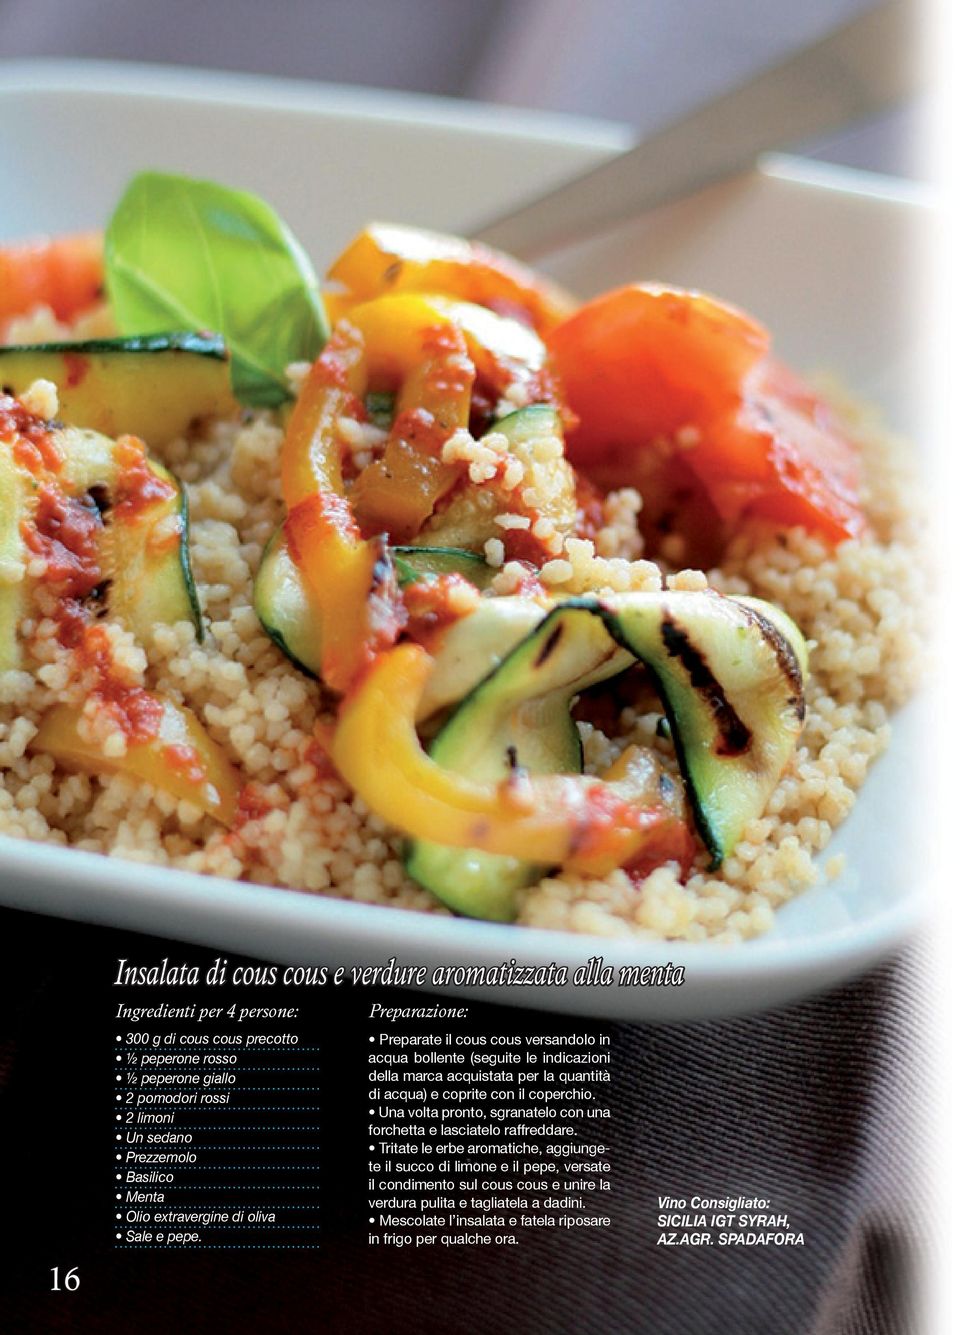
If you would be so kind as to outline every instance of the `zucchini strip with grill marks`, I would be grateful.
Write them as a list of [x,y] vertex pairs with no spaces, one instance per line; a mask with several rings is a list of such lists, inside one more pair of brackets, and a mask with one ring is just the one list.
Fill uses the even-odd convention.
[[21,393],[39,378],[57,385],[61,417],[67,422],[114,437],[127,433],[138,436],[153,448],[184,434],[197,419],[232,417],[239,409],[230,389],[229,366],[224,342],[218,335],[176,334],[0,347],[0,384],[15,394]]
[[[613,816],[614,788],[595,781],[590,803],[571,802],[566,840],[537,845],[560,850],[554,858],[537,856],[531,831],[497,815],[496,802],[519,790],[539,809],[551,793],[547,774],[576,774],[581,766],[568,709],[572,695],[640,660],[649,669],[668,718],[695,823],[716,867],[733,850],[749,820],[761,813],[794,750],[802,725],[806,653],[802,636],[784,614],[756,600],[741,601],[710,592],[669,591],[574,599],[553,609],[461,702],[433,740],[428,768],[410,752],[413,725],[367,731],[349,744],[359,714],[377,708],[365,682],[344,707],[334,756],[349,782],[378,813],[414,836],[407,864],[412,875],[458,911],[502,919],[512,916],[515,890],[539,878],[550,864],[583,865],[585,844],[615,866],[641,850],[644,838],[634,838],[632,850],[610,838],[610,823],[630,829],[638,809],[620,801]],[[492,804],[484,819],[470,823],[457,810],[467,796],[483,788]],[[419,819],[417,781],[430,789],[430,821]],[[665,813],[650,807],[644,811],[647,837]],[[424,686],[412,700],[398,693],[416,712]],[[612,804],[605,814],[597,790],[603,791]],[[445,812],[435,804],[446,795],[452,806]],[[390,793],[389,774],[400,797]]]
[[203,623],[189,556],[189,519],[186,495],[179,481],[162,465],[149,457],[137,437],[122,436],[115,442],[95,432],[70,427],[55,431],[52,436],[64,459],[58,474],[62,488],[71,496],[95,495],[103,512],[104,524],[99,545],[108,610],[127,624],[139,642],[145,645],[157,624],[190,621],[199,640],[203,636]]

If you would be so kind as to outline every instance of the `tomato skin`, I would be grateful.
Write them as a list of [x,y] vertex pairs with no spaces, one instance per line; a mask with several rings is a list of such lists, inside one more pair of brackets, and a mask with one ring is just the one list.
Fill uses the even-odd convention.
[[575,412],[581,416],[580,428],[571,435],[571,457],[574,463],[596,461],[597,455],[627,439],[645,441],[672,434],[684,426],[728,414],[738,407],[740,380],[768,351],[769,337],[764,329],[743,312],[700,294],[653,284],[635,284],[614,290],[584,305],[549,336],[548,345]]
[[798,524],[818,533],[833,544],[865,533],[867,525],[859,500],[860,465],[858,448],[845,434],[833,411],[802,380],[781,364],[771,360],[758,370],[752,398],[746,404],[756,414],[762,410],[765,420],[753,428],[769,439],[769,457],[778,482],[752,501],[749,513],[783,524]]
[[856,450],[819,398],[786,368],[769,358],[769,336],[760,324],[736,308],[699,292],[637,283],[596,298],[558,327],[549,338],[551,355],[571,405],[581,422],[567,440],[571,461],[605,486],[634,484],[662,515],[670,515],[670,491],[689,493],[691,478],[704,494],[695,498],[695,514],[713,512],[728,526],[750,516],[788,526],[801,525],[834,543],[863,532],[866,525],[857,499],[858,463]]
[[0,322],[25,314],[38,305],[49,305],[59,320],[69,320],[91,306],[102,296],[103,278],[102,237],[97,232],[0,245]]

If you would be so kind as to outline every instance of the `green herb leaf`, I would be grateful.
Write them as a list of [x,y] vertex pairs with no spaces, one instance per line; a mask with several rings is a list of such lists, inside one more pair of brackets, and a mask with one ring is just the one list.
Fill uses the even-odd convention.
[[397,554],[396,549],[392,549],[392,553],[399,587],[403,588],[411,584],[431,578],[416,568]]
[[239,401],[256,406],[274,406],[291,397],[283,374],[287,363],[316,358],[329,332],[315,272],[299,242],[270,207],[254,195],[209,182],[160,172],[143,172],[134,177],[120,201],[106,230],[105,249],[107,286],[117,324],[124,335],[160,333],[175,330],[211,330],[223,335],[230,350],[232,387]]

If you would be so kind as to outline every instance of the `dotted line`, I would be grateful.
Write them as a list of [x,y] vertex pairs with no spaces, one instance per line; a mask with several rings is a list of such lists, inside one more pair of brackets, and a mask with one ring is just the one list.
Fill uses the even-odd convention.
[[[231,1073],[245,1071],[297,1071],[324,1072],[326,1068],[305,1066],[294,1066],[286,1067],[264,1066],[259,1064],[247,1066],[219,1063],[208,1064],[215,1069],[227,1071]],[[187,1070],[195,1070],[193,1063],[189,1064],[183,1064],[182,1069]],[[148,1066],[138,1068],[138,1073],[143,1069],[154,1069],[151,1062]],[[197,1069],[206,1064],[199,1061],[196,1065]]]
[[[270,1209],[283,1210],[315,1210],[320,1209],[321,1205],[297,1204],[285,1204],[274,1204]],[[234,1202],[228,1202],[219,1208],[232,1208],[237,1210],[248,1209],[258,1209],[263,1208],[263,1203],[244,1204],[239,1206]],[[182,1205],[181,1209],[191,1208]],[[252,1227],[257,1225],[250,1224],[245,1226]],[[271,1227],[283,1227],[278,1224]],[[200,1208],[195,1206],[194,1209]]]

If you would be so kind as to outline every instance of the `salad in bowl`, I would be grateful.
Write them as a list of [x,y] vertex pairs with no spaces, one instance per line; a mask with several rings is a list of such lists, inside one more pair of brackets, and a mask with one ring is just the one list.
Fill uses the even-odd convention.
[[890,443],[861,408],[806,383],[775,358],[768,331],[746,313],[709,294],[638,280],[582,303],[509,257],[458,238],[377,222],[366,227],[332,263],[322,288],[302,247],[263,200],[210,182],[149,172],[132,180],[104,232],[0,247],[0,832],[157,864],[367,902],[603,935],[734,941],[766,931],[778,906],[839,866],[820,858],[888,738],[890,714],[910,693],[918,657],[916,523]]

